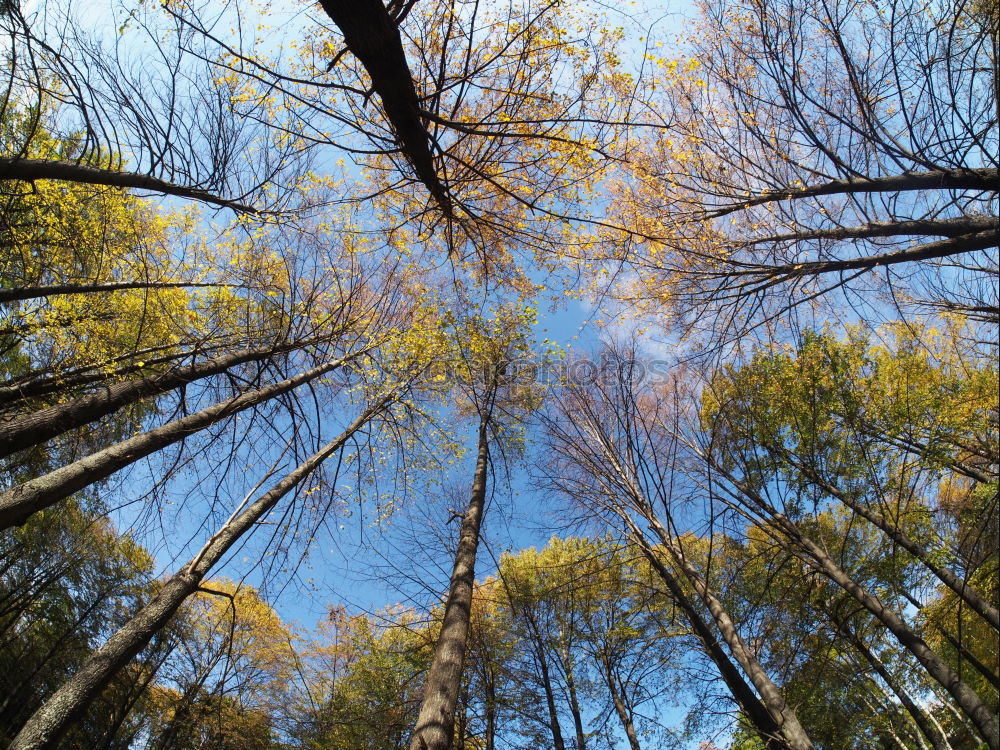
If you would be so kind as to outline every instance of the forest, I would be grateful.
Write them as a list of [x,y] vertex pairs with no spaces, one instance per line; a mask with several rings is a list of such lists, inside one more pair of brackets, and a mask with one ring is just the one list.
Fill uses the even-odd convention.
[[0,744],[20,750],[1000,750],[1000,7],[995,0],[122,0],[87,5],[58,0],[0,0],[0,617]]

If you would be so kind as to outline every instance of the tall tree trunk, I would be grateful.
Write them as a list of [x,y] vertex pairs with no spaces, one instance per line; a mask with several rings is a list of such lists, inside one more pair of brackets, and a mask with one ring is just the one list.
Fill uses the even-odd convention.
[[416,725],[410,741],[410,750],[447,750],[452,746],[457,701],[461,682],[470,624],[475,565],[485,501],[489,458],[488,423],[485,415],[480,421],[477,458],[470,501],[462,521],[449,592],[445,606],[444,616]]
[[713,593],[704,579],[686,557],[672,536],[654,514],[650,513],[646,519],[676,564],[683,572],[692,586],[707,608],[715,621],[719,631],[734,657],[758,691],[765,706],[780,725],[780,731],[793,750],[812,750],[813,744],[798,720],[794,711],[785,701],[778,687],[771,681],[766,672],[740,636],[733,621],[719,599]]
[[576,750],[585,750],[585,736],[583,728],[582,714],[577,694],[572,663],[568,647],[566,647],[561,656],[566,677],[567,689],[571,714],[573,719],[576,741]]
[[805,563],[845,590],[877,619],[896,637],[897,641],[917,659],[934,679],[945,688],[976,728],[991,750],[1000,750],[1000,723],[991,709],[968,684],[961,679],[959,674],[940,658],[922,638],[898,615],[884,605],[879,598],[860,585],[833,560],[824,549],[803,534],[795,523],[779,512],[754,490],[737,479],[716,461],[710,459],[714,468],[742,493],[748,502],[752,511],[770,519],[771,527],[789,541],[788,549]]
[[[815,562],[814,567],[850,594],[872,614],[896,637],[897,641],[921,663],[932,677],[944,687],[975,726],[991,750],[1000,750],[1000,726],[994,713],[966,682],[931,649],[929,645],[894,612],[889,609],[874,595],[858,584],[830,558],[825,551],[809,539],[800,534],[796,527],[793,541],[801,546]],[[781,525],[792,523],[782,516]]]
[[84,487],[101,480],[142,458],[192,435],[237,413],[260,404],[330,372],[357,355],[351,355],[324,364],[272,385],[235,397],[111,446],[35,479],[27,481],[0,494],[0,530],[23,523],[34,513],[52,505]]
[[492,671],[491,667],[486,665],[486,677],[484,680],[485,694],[484,699],[484,750],[495,750],[496,718],[496,702],[497,698],[496,694],[495,675]]
[[318,338],[299,342],[289,342],[276,346],[240,351],[137,379],[115,382],[78,398],[16,418],[4,424],[4,432],[0,437],[0,459],[22,449],[44,442],[62,433],[97,420],[141,399],[162,394],[200,379],[224,372],[232,367],[277,355],[305,345],[317,343]]
[[74,162],[39,159],[0,157],[0,181],[16,180],[31,182],[40,179],[59,180],[77,183],[101,185],[148,190],[182,198],[188,198],[231,209],[238,212],[257,213],[255,208],[202,190],[166,181],[149,175],[102,168]]
[[897,681],[881,661],[861,639],[856,632],[850,629],[831,614],[827,613],[836,628],[863,657],[901,703],[920,731],[935,750],[946,750],[948,747],[928,720],[926,715],[916,704],[907,692]]
[[244,285],[216,282],[127,281],[109,282],[86,282],[0,289],[0,304],[51,296],[73,294],[84,294],[137,289],[201,288],[210,287],[240,287]]
[[631,750],[641,750],[637,735],[631,715],[625,703],[621,692],[618,688],[617,680],[615,678],[613,668],[609,658],[604,654],[601,659],[601,664],[603,668],[605,683],[608,689],[617,715],[626,734]]
[[56,691],[32,716],[14,739],[7,750],[47,750],[57,747],[63,735],[122,668],[138,655],[173,616],[185,600],[199,588],[202,580],[228,550],[284,497],[315,471],[325,459],[342,448],[351,437],[387,405],[391,397],[386,396],[371,405],[338,437],[309,458],[244,509],[237,508],[233,515],[210,539],[197,555],[162,585],[153,598],[86,660],[79,670]]
[[683,612],[706,654],[716,666],[723,680],[740,709],[758,734],[766,743],[767,750],[786,750],[790,747],[780,734],[780,725],[749,686],[740,672],[722,648],[716,636],[694,605],[681,585],[650,546],[645,537],[630,518],[622,516],[629,528],[629,537],[639,548],[653,569],[665,583],[672,600]]
[[[124,378],[146,368],[154,367],[217,351],[232,350],[232,345],[224,340],[214,340],[211,346],[204,343],[188,342],[176,342],[143,348],[97,362],[75,368],[59,370],[51,368],[40,368],[10,379],[0,386],[0,408],[4,411],[18,411],[20,404],[39,398],[56,394],[71,393],[76,389],[107,381],[112,378]],[[186,349],[179,349],[184,343],[191,346]]]
[[546,705],[554,750],[566,750],[565,743],[561,731],[555,697],[555,692],[547,659],[545,653],[545,645],[533,616],[525,609],[522,614],[528,624],[530,633],[535,646],[534,651],[539,670],[546,701]]
[[793,462],[799,468],[822,489],[881,530],[893,541],[912,555],[996,630],[1000,631],[1000,611],[978,592],[947,567],[935,563],[931,555],[920,545],[895,526],[889,523],[881,516],[873,512],[862,503],[856,501],[847,493],[843,492],[806,466]]

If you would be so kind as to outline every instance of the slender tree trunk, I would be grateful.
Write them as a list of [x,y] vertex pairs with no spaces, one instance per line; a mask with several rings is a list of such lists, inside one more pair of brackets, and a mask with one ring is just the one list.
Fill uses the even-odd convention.
[[462,521],[449,592],[445,606],[444,618],[426,683],[425,692],[414,731],[410,741],[410,750],[447,750],[452,746],[457,701],[460,688],[470,623],[476,557],[485,502],[489,454],[487,422],[485,416],[480,422],[477,458],[470,501]]
[[237,508],[233,515],[211,538],[192,560],[163,584],[152,599],[102,646],[89,657],[75,674],[60,687],[32,716],[14,739],[7,750],[47,750],[58,747],[61,738],[121,669],[140,653],[173,616],[188,597],[198,590],[202,580],[227,551],[283,498],[316,470],[324,460],[343,447],[345,443],[389,402],[390,397],[386,396],[371,405],[338,437],[309,458],[244,509]]
[[811,750],[813,745],[793,710],[785,701],[779,689],[770,679],[761,665],[742,639],[728,613],[698,572],[688,560],[672,536],[652,513],[646,519],[678,567],[682,570],[696,592],[710,612],[731,652],[758,691],[764,704],[779,723],[781,732],[793,750]]
[[963,658],[971,664],[986,679],[1000,692],[1000,677],[975,656],[970,650],[949,632],[938,624],[937,629],[959,654]]
[[[928,712],[927,716],[929,720],[934,726],[939,736],[943,738],[944,746],[944,750],[954,750],[952,745],[950,742],[949,734],[944,728],[935,716],[933,712]],[[965,723],[960,721],[960,726],[965,726]]]
[[713,466],[724,476],[747,498],[755,512],[762,512],[771,519],[772,526],[790,541],[789,549],[807,564],[841,587],[873,615],[896,637],[897,641],[917,659],[937,682],[942,685],[972,722],[991,750],[1000,750],[1000,723],[992,710],[960,676],[931,649],[929,645],[898,615],[883,604],[880,599],[853,580],[821,547],[803,534],[795,523],[777,511],[758,494],[713,461]]
[[653,569],[664,582],[673,601],[683,612],[706,654],[715,665],[734,699],[759,736],[767,743],[767,750],[785,750],[790,747],[781,736],[779,723],[771,714],[746,682],[743,676],[722,648],[717,638],[695,607],[680,584],[659,558],[630,518],[622,516],[629,528],[629,537],[639,548]]
[[34,287],[23,287],[0,289],[0,304],[51,296],[71,294],[84,294],[136,289],[202,288],[209,287],[238,287],[242,285],[216,282],[205,282],[133,281],[124,281],[120,282],[101,282],[47,285]]
[[456,730],[455,728],[456,741],[455,746],[456,750],[466,750],[466,742],[468,734],[468,704],[469,700],[467,688],[462,691],[459,703],[459,709],[456,713]]
[[139,379],[116,382],[66,403],[58,404],[12,420],[4,424],[4,432],[0,437],[0,459],[22,449],[47,441],[62,433],[97,420],[141,399],[162,394],[200,379],[224,372],[230,368],[249,362],[259,361],[318,341],[314,339],[309,341],[285,343],[279,346],[239,351],[207,360],[184,367],[176,368]]
[[793,523],[778,513],[776,519],[786,532],[815,562],[815,568],[850,594],[883,624],[910,653],[923,665],[930,675],[944,687],[975,726],[991,750],[1000,750],[1000,726],[994,713],[966,682],[931,649],[929,645],[894,612],[890,610],[874,595],[858,584],[830,558],[824,550],[800,533]]
[[40,477],[23,483],[0,494],[0,530],[23,523],[34,513],[52,505],[84,487],[101,480],[142,458],[192,435],[237,413],[255,406],[313,380],[335,369],[357,354],[324,364],[270,386],[238,396],[116,444]]
[[936,564],[926,550],[900,530],[880,516],[831,484],[806,467],[797,464],[819,487],[881,530],[893,541],[912,555],[996,630],[1000,631],[1000,611],[978,592],[947,567]]
[[484,681],[485,692],[484,701],[484,721],[485,725],[484,732],[484,750],[495,750],[496,718],[496,694],[495,677],[490,666],[486,666],[486,675]]
[[0,159],[0,181],[17,180],[32,182],[39,179],[60,180],[70,182],[147,190],[173,196],[192,199],[241,212],[256,213],[254,208],[204,191],[169,182],[144,174],[125,172],[66,161],[6,157]]
[[576,750],[585,750],[585,736],[583,728],[582,715],[577,694],[572,664],[568,648],[561,655],[566,676],[567,689],[571,714],[574,722],[574,727],[576,739]]
[[[174,343],[145,348],[89,365],[62,371],[45,368],[11,379],[0,385],[0,407],[5,411],[16,411],[19,404],[38,398],[64,393],[105,381],[111,378],[123,378],[133,374],[145,367],[154,367],[217,350],[231,350],[230,342],[221,341],[210,346],[187,342],[192,348],[176,351],[182,343]],[[130,360],[128,364],[112,369],[113,366]]]
[[535,654],[540,674],[549,719],[549,726],[553,741],[553,750],[566,750],[559,721],[555,698],[555,693],[548,662],[545,655],[545,646],[533,617],[525,611],[523,615],[528,623],[535,646]]
[[909,695],[899,684],[881,661],[867,646],[856,633],[850,630],[831,616],[832,620],[838,629],[864,658],[897,698],[911,717],[919,730],[930,743],[934,750],[947,750],[947,745],[942,743],[942,739],[928,720],[925,714],[916,704]]
[[600,659],[604,671],[605,683],[611,696],[615,710],[626,734],[631,750],[641,750],[631,715],[618,687],[610,660],[606,655]]

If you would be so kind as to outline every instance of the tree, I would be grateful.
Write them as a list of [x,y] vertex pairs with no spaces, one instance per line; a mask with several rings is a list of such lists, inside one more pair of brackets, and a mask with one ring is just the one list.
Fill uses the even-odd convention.
[[715,331],[720,338],[712,343],[735,342],[742,333],[828,295],[830,305],[851,304],[883,316],[885,308],[954,310],[997,323],[997,295],[989,280],[996,274],[997,198],[996,18],[963,0],[936,5],[917,0],[891,4],[831,0],[747,2],[726,0],[709,4],[686,49],[687,59],[659,59],[658,100],[672,126],[636,153],[618,190],[617,209],[621,226],[631,233],[631,245],[610,260],[634,270],[634,283],[620,292],[629,300],[642,301],[653,315],[665,313],[685,330]]
[[[662,626],[664,598],[655,595],[654,583],[638,549],[617,546],[609,539],[553,538],[546,547],[536,552],[533,548],[502,558],[497,575],[500,611],[504,612],[514,644],[509,669],[518,669],[520,685],[537,681],[549,707],[548,719],[554,745],[563,744],[559,717],[567,708],[573,725],[574,747],[582,748],[604,742],[614,745],[618,731],[623,732],[630,748],[641,748],[640,739],[663,729],[655,718],[670,669],[674,666],[674,633]],[[529,727],[534,717],[531,704],[536,702],[521,688],[512,708]]]
[[[816,570],[830,576],[879,619],[948,691],[989,744],[998,742],[989,719],[996,696],[989,668],[961,672],[962,661],[943,658],[949,651],[929,644],[950,640],[961,649],[961,635],[927,629],[921,634],[881,604],[882,595],[866,594],[825,551],[791,527],[808,522],[808,508],[842,507],[883,534],[893,549],[931,576],[941,590],[932,612],[948,601],[980,619],[975,629],[997,639],[994,574],[997,559],[990,554],[972,557],[968,566],[957,553],[962,547],[936,494],[960,477],[980,504],[976,515],[985,530],[995,525],[996,449],[992,427],[997,401],[995,361],[970,347],[964,336],[938,335],[935,329],[910,326],[884,332],[893,336],[892,346],[871,345],[865,332],[856,330],[846,342],[808,333],[795,354],[762,352],[743,369],[730,368],[708,400],[705,415],[712,425],[713,465],[758,512],[771,519],[808,553]],[[913,583],[903,586],[904,598],[919,607],[923,605],[908,592]],[[972,581],[987,583],[987,594]]]
[[[153,559],[127,535],[119,533],[82,498],[71,502],[59,513],[43,513],[21,528],[3,533],[0,553],[0,657],[3,667],[3,699],[0,703],[0,734],[8,743],[29,715],[50,696],[65,678],[90,656],[102,638],[126,619],[148,592]],[[143,711],[129,711],[140,698],[149,673],[139,664],[136,669],[124,674],[97,698],[93,707],[66,738],[67,747],[127,747],[131,737],[143,729]],[[163,644],[154,644],[146,655],[152,659],[162,658]]]
[[[164,29],[162,14],[141,7],[130,9],[116,29],[89,27],[72,8],[33,8],[9,2],[0,16],[0,31],[7,39],[4,56],[9,72],[0,101],[0,121],[21,123],[17,128],[5,127],[0,150],[0,183],[33,183],[48,180],[142,190],[197,201],[243,213],[280,210],[287,200],[295,200],[304,149],[290,126],[296,118],[264,88],[250,94],[250,80],[237,87],[219,77],[214,63],[182,24]],[[38,149],[51,135],[73,146],[54,154]],[[154,53],[145,65],[136,65],[129,50],[151,46]]]
[[[100,482],[138,460],[178,444],[207,429],[276,404],[276,399],[363,360],[394,326],[393,317],[413,300],[407,288],[413,280],[374,260],[354,258],[351,247],[330,248],[325,236],[282,231],[287,249],[283,258],[263,247],[279,238],[272,231],[241,235],[237,225],[233,237],[206,259],[193,252],[182,264],[226,261],[220,273],[243,277],[238,294],[227,281],[200,296],[169,288],[52,295],[48,302],[14,312],[15,319],[24,320],[24,334],[17,343],[18,365],[6,385],[7,431],[0,452],[13,454],[69,432],[66,440],[87,434],[88,426],[103,419],[134,416],[129,432],[143,424],[157,402],[168,418],[125,440],[92,440],[89,456],[70,451],[62,462],[35,476],[18,476],[2,494],[0,524],[7,527],[89,485]],[[38,257],[47,257],[45,274],[71,278],[88,275],[88,267],[105,272],[121,263],[151,270],[175,251],[184,258],[173,242],[156,243],[164,230],[163,218],[139,208],[126,193],[99,194],[89,221],[68,212],[67,228],[56,213],[56,233],[87,227],[94,239],[83,233],[75,252],[60,255],[41,252],[52,240],[35,221],[27,221],[23,244]],[[33,323],[33,316],[44,318],[51,307],[72,324],[96,308],[112,311],[110,318],[83,323],[73,333]],[[77,187],[68,190],[93,210],[91,188]],[[36,216],[55,200],[49,196],[31,207]],[[161,234],[144,231],[151,221]],[[130,242],[140,233],[143,242]]]
[[509,369],[529,352],[525,323],[533,314],[530,307],[523,310],[500,310],[493,320],[471,319],[455,321],[454,332],[456,349],[455,372],[460,393],[467,401],[466,407],[478,420],[476,459],[468,506],[463,514],[449,590],[445,602],[442,622],[426,683],[424,697],[409,746],[413,750],[448,750],[453,742],[456,708],[461,687],[471,619],[476,559],[487,495],[487,477],[490,465],[490,439],[517,440],[517,411],[531,408],[531,391]]
[[[318,680],[313,689],[315,706],[309,711],[307,724],[296,732],[305,748],[337,747],[346,750],[404,750],[416,719],[423,685],[421,678],[429,666],[436,634],[417,613],[398,607],[391,607],[371,615],[349,615],[343,610],[333,610],[326,628],[312,647],[312,658],[325,659],[331,648],[336,650],[336,672],[317,673]],[[331,642],[324,639],[325,634],[333,635]]]
[[[594,193],[610,159],[618,158],[616,141],[638,124],[628,106],[637,82],[624,70],[619,49],[622,34],[585,7],[542,1],[499,7],[448,0],[426,4],[369,2],[349,5],[332,0],[320,4],[320,24],[297,27],[287,46],[300,54],[277,54],[267,35],[245,36],[226,32],[216,18],[194,3],[172,4],[166,12],[215,49],[211,56],[228,80],[261,82],[296,103],[296,131],[305,143],[350,156],[368,177],[341,200],[362,202],[371,209],[369,219],[399,251],[418,250],[430,266],[451,260],[456,271],[488,282],[507,281],[524,291],[531,283],[519,262],[528,251],[552,270],[559,268],[551,250],[591,216],[581,208]],[[267,13],[261,24],[275,23]]]
[[[546,478],[551,487],[592,513],[620,526],[627,538],[641,550],[668,588],[677,605],[682,609],[737,702],[762,738],[776,747],[812,748],[812,742],[778,687],[763,668],[716,592],[708,571],[699,570],[686,547],[684,535],[678,529],[679,502],[674,493],[680,490],[670,478],[678,439],[669,430],[674,421],[668,396],[649,390],[641,392],[639,371],[633,358],[611,351],[609,377],[569,386],[546,421],[547,441],[554,460]],[[707,610],[715,628],[710,628],[695,601]],[[760,695],[759,700],[740,673],[740,669]],[[733,657],[729,657],[719,646],[720,636]],[[650,540],[641,527],[648,527],[654,536]]]
[[[397,364],[404,365],[401,373],[390,371],[386,383],[375,383],[369,400],[342,434],[322,447],[300,464],[291,469],[268,490],[254,497],[259,489],[277,470],[277,466],[267,473],[241,502],[237,504],[227,520],[205,543],[189,562],[167,579],[150,599],[28,720],[10,747],[36,748],[53,747],[86,707],[117,673],[127,665],[171,619],[186,600],[200,589],[207,574],[237,542],[267,516],[284,497],[301,493],[301,485],[318,471],[325,460],[343,450],[356,433],[367,428],[372,420],[386,417],[390,406],[405,395],[412,384],[426,373],[429,353],[425,350]],[[426,341],[418,336],[418,344],[426,347]]]
[[172,657],[159,671],[159,680],[172,686],[158,690],[150,747],[159,750],[200,747],[270,749],[275,743],[270,719],[277,713],[281,685],[290,678],[293,661],[291,633],[277,615],[250,586],[237,586],[226,580],[211,580],[188,600],[169,627],[169,635],[177,644]]
[[[964,561],[956,554],[962,547],[939,499],[937,508],[931,504],[941,482],[947,487],[966,482],[968,495],[981,497],[979,517],[988,525],[996,514],[987,500],[996,481],[997,442],[990,423],[998,402],[995,362],[974,347],[946,320],[944,329],[892,326],[880,332],[889,345],[876,344],[864,329],[852,331],[847,342],[807,331],[795,352],[760,352],[743,368],[730,368],[717,380],[705,412],[709,418],[725,413],[726,444],[742,452],[764,450],[771,458],[770,467],[760,462],[759,469],[808,486],[829,502],[845,505],[917,560],[996,630],[1000,631],[1000,620],[992,596],[976,590],[969,580],[997,567],[989,553]],[[955,556],[954,564],[943,562],[945,555]]]

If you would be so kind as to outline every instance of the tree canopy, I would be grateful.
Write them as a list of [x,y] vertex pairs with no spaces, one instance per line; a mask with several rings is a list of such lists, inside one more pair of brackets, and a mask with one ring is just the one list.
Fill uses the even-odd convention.
[[694,7],[578,0],[324,0],[291,4],[131,0],[92,7],[0,0],[4,80],[0,93],[0,737],[13,750],[112,748],[249,750],[758,749],[1000,750],[1000,371],[999,356],[1000,17],[995,0],[707,0]]

